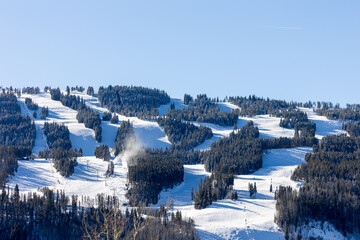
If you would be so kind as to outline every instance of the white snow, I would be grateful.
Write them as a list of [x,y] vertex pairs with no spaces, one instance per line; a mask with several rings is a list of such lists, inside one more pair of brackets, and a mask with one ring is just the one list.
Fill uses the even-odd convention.
[[13,189],[17,183],[21,192],[21,193],[34,192],[39,192],[39,188],[47,187],[54,189],[64,190],[67,195],[88,196],[92,198],[99,194],[103,193],[107,195],[117,195],[122,202],[126,202],[125,195],[126,191],[125,186],[126,182],[127,166],[121,157],[116,158],[113,160],[115,165],[114,167],[115,173],[113,177],[105,177],[105,173],[108,167],[108,162],[92,157],[82,157],[78,159],[78,164],[75,168],[74,174],[67,178],[61,176],[52,165],[51,160],[42,159],[38,159],[26,161],[19,161],[19,165],[17,173],[9,180],[9,186]]
[[185,105],[182,99],[175,98],[171,98],[170,101],[170,103],[162,105],[158,108],[160,117],[161,116],[165,116],[166,115],[166,111],[170,109],[170,106],[173,102],[176,110],[177,109],[181,110],[188,107]]
[[263,138],[273,138],[286,137],[290,138],[294,137],[295,132],[294,129],[291,129],[283,128],[279,126],[281,118],[276,117],[272,117],[268,115],[258,115],[254,117],[238,117],[241,119],[249,121],[253,121],[255,126],[259,128],[260,137]]
[[330,135],[336,135],[343,134],[341,133],[347,134],[347,132],[343,130],[342,131],[342,126],[343,122],[342,121],[334,120],[330,120],[328,119],[324,116],[320,116],[315,113],[313,109],[307,108],[303,108],[299,107],[299,109],[307,114],[309,120],[316,123],[316,132],[315,134],[316,138],[321,139],[325,136]]
[[[290,180],[291,173],[299,164],[303,163],[305,154],[313,150],[310,148],[293,148],[291,149],[280,149],[272,150],[265,154],[263,160],[263,167],[252,174],[246,175],[238,175],[235,177],[234,188],[237,192],[240,198],[236,201],[224,199],[216,202],[204,209],[200,210],[195,210],[192,203],[190,194],[192,188],[196,189],[202,177],[209,175],[204,170],[202,165],[189,166],[185,165],[185,178],[182,184],[171,189],[161,192],[158,206],[163,203],[166,203],[167,198],[172,198],[174,202],[174,210],[181,210],[184,216],[193,218],[199,231],[200,236],[204,239],[284,239],[283,234],[274,222],[275,207],[274,192],[279,185],[289,185],[297,188],[300,184]],[[248,190],[248,184],[256,182],[258,191],[256,198],[250,198]],[[271,181],[273,186],[273,193],[269,192]]]
[[220,111],[227,112],[232,112],[234,110],[239,109],[240,111],[240,107],[232,103],[228,102],[217,102],[219,103],[215,103],[219,106],[220,110]]
[[[23,94],[20,100],[22,115],[28,115],[35,121],[37,129],[37,135],[34,150],[35,154],[47,147],[46,139],[42,132],[42,127],[45,121],[63,123],[68,126],[71,134],[70,138],[74,148],[82,148],[85,156],[78,159],[79,164],[71,177],[65,178],[56,172],[49,160],[39,159],[19,162],[18,172],[8,181],[12,189],[18,183],[22,192],[34,192],[45,186],[56,189],[63,189],[69,195],[89,196],[93,197],[100,193],[117,196],[125,202],[127,168],[125,155],[113,159],[115,166],[115,176],[111,177],[104,176],[108,163],[93,156],[95,147],[100,144],[107,144],[112,149],[117,129],[122,121],[130,120],[133,124],[138,145],[153,148],[164,148],[170,146],[168,138],[156,122],[143,120],[133,117],[126,117],[118,114],[119,124],[102,121],[103,135],[103,142],[97,143],[94,138],[94,131],[77,122],[76,117],[76,111],[64,106],[60,102],[51,100],[48,93],[42,92],[36,95]],[[295,168],[304,161],[305,154],[311,152],[311,148],[273,149],[264,154],[262,168],[252,174],[235,176],[234,190],[238,193],[240,198],[234,201],[225,199],[216,202],[203,210],[195,210],[191,198],[191,188],[196,189],[201,179],[209,175],[201,164],[184,166],[185,171],[184,182],[172,189],[162,191],[157,206],[172,199],[175,210],[181,210],[184,217],[192,217],[195,221],[197,230],[202,239],[284,239],[283,233],[274,222],[275,207],[274,192],[279,185],[291,186],[296,188],[300,187],[302,183],[290,181],[290,177]],[[279,126],[280,118],[271,117],[266,114],[253,117],[240,117],[238,121],[239,130],[250,119],[259,128],[260,138],[294,137],[294,129],[286,129]],[[325,117],[317,116],[311,109],[299,108],[308,114],[309,119],[317,124],[316,137],[321,138],[326,135],[344,133],[341,121],[328,121]],[[202,150],[208,149],[211,143],[229,135],[233,131],[233,127],[223,127],[215,124],[201,123],[193,123],[198,126],[205,125],[212,129],[214,136],[196,148]],[[38,110],[38,119],[33,119],[33,112],[28,110],[24,103],[25,97],[29,97],[41,107],[49,106],[49,117],[45,120],[40,119],[40,110]],[[314,228],[309,228],[309,236],[321,236],[325,238],[346,239],[329,225],[328,231],[318,230],[319,226],[314,223]],[[97,98],[76,91],[70,93],[83,97],[87,105],[102,114],[106,109],[100,106]],[[256,182],[258,192],[256,198],[250,198],[248,191],[248,184]],[[231,103],[217,103],[222,111],[230,112],[238,107]],[[180,109],[186,107],[180,99],[171,99],[171,103],[175,103],[175,108]],[[171,104],[159,107],[160,114],[164,114]],[[269,190],[271,182],[273,186],[273,194]]]
[[[160,126],[154,121],[150,121],[142,120],[136,117],[128,117],[118,114],[119,120],[119,124],[114,125],[107,121],[102,121],[103,133],[103,138],[110,133],[111,136],[108,145],[113,146],[114,141],[116,134],[117,129],[120,125],[122,121],[131,121],[133,124],[136,140],[138,145],[148,148],[159,148],[165,149],[166,147],[170,147],[171,144],[166,135]],[[101,116],[103,112],[108,111],[107,109],[102,107],[96,97],[90,96],[84,93],[75,91],[70,94],[82,97],[88,106],[89,106],[94,110],[99,111]],[[114,128],[111,126],[115,126]]]

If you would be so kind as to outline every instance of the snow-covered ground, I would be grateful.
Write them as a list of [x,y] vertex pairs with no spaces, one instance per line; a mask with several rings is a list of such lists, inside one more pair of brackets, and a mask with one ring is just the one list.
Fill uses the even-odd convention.
[[158,108],[160,117],[161,116],[165,116],[168,109],[170,109],[170,106],[173,102],[176,110],[177,109],[181,110],[185,108],[187,108],[187,104],[186,106],[183,102],[183,100],[176,98],[171,98],[170,101],[170,103],[162,105]]
[[108,167],[108,162],[92,157],[82,157],[78,159],[78,164],[75,168],[74,174],[67,178],[61,176],[52,165],[51,160],[42,159],[38,159],[26,161],[19,161],[19,165],[17,173],[10,179],[9,184],[10,188],[14,188],[17,183],[22,193],[33,192],[39,192],[39,188],[48,187],[54,189],[64,190],[67,195],[90,196],[88,197],[93,198],[98,194],[114,195],[118,196],[120,200],[124,202],[126,201],[125,197],[126,189],[125,189],[127,169],[126,160],[125,162],[121,156],[113,160],[115,165],[114,167],[115,173],[113,177],[105,177],[105,173]]
[[[39,107],[43,107],[47,106],[49,110],[49,115],[46,120],[40,119],[40,114],[38,114],[38,118],[34,121],[38,127],[42,128],[45,121],[52,122],[56,122],[60,124],[65,124],[69,128],[70,134],[70,139],[72,143],[72,147],[77,149],[82,148],[84,156],[90,156],[94,155],[94,150],[98,144],[95,139],[95,135],[94,130],[85,127],[84,123],[77,123],[76,117],[77,111],[62,105],[62,103],[58,101],[51,100],[50,94],[45,92],[41,92],[35,95],[27,94],[22,94],[20,101],[24,102],[26,97],[31,98],[33,102],[37,103]],[[114,140],[107,142],[105,137],[103,144],[109,144],[109,148],[113,146]],[[104,135],[110,136],[112,131],[105,132],[105,127]],[[35,148],[39,148],[39,146],[35,144]],[[113,139],[115,139],[115,135],[113,133]],[[41,133],[38,130],[37,135]],[[114,126],[114,132],[116,129]]]
[[[170,147],[171,144],[166,135],[162,129],[157,123],[158,122],[142,120],[138,118],[134,117],[128,117],[118,114],[119,120],[119,124],[116,125],[116,129],[109,129],[108,131],[106,126],[112,126],[109,121],[102,121],[103,133],[103,137],[107,135],[110,131],[112,137],[111,139],[112,143],[107,145],[113,146],[114,141],[116,133],[118,127],[122,121],[131,121],[133,124],[135,134],[137,143],[138,144],[147,148],[160,148],[165,149],[166,147]],[[101,113],[101,117],[103,112],[108,111],[107,109],[102,107],[96,97],[90,96],[84,93],[75,91],[70,94],[82,97],[88,106],[95,110]],[[182,105],[175,99],[171,100],[175,102],[175,106]]]
[[347,134],[347,132],[342,129],[342,126],[343,122],[341,121],[333,120],[329,120],[324,116],[320,116],[315,113],[313,109],[307,108],[300,108],[298,109],[306,113],[308,117],[308,119],[315,123],[316,123],[316,138],[321,139],[325,136],[330,135],[334,135],[343,134],[341,133]]
[[[166,202],[168,198],[173,198],[174,210],[181,210],[184,216],[193,218],[199,231],[200,236],[204,239],[284,239],[283,234],[274,222],[275,207],[274,192],[278,186],[281,185],[289,185],[294,187],[298,187],[299,183],[291,181],[290,177],[295,168],[304,161],[305,154],[313,150],[310,148],[295,148],[291,149],[280,149],[272,150],[265,154],[263,158],[263,167],[252,174],[235,176],[234,189],[239,194],[239,199],[235,201],[226,199],[218,201],[206,208],[201,210],[195,210],[192,203],[190,194],[192,188],[196,189],[199,183],[201,178],[207,175],[203,168],[203,165],[185,166],[185,176],[184,183],[170,190],[164,191],[160,194],[160,199],[158,205]],[[250,198],[248,190],[248,184],[256,182],[258,192],[256,198]],[[273,186],[273,192],[270,194],[270,186],[271,182]]]
[[[275,206],[274,193],[269,192],[271,182],[274,190],[280,185],[289,185],[295,187],[300,187],[301,183],[291,181],[290,177],[295,168],[304,161],[304,157],[307,152],[311,152],[311,148],[273,149],[264,154],[262,168],[252,174],[235,176],[234,190],[238,193],[239,199],[234,201],[230,200],[221,200],[202,210],[195,210],[191,198],[191,192],[192,188],[196,189],[201,179],[211,174],[205,171],[203,165],[184,165],[185,171],[184,182],[172,189],[162,191],[157,206],[163,203],[173,202],[174,210],[181,210],[184,216],[194,218],[201,239],[284,239],[283,234],[274,222]],[[69,195],[74,195],[94,197],[99,193],[118,196],[121,200],[125,201],[127,167],[126,162],[126,156],[121,156],[113,160],[115,164],[115,176],[111,177],[104,176],[108,163],[93,156],[95,147],[100,144],[107,144],[112,149],[117,129],[122,122],[129,120],[133,122],[136,138],[139,145],[154,148],[164,148],[170,146],[167,136],[156,122],[141,120],[137,118],[119,115],[119,124],[112,124],[108,121],[102,121],[103,135],[103,143],[97,143],[94,138],[94,131],[77,122],[76,117],[76,111],[64,106],[59,102],[50,99],[50,94],[42,92],[36,95],[23,94],[20,100],[22,114],[32,117],[33,111],[29,111],[24,103],[25,97],[29,97],[41,107],[49,106],[49,115],[46,120],[34,119],[37,129],[37,135],[34,149],[34,153],[47,148],[46,139],[42,132],[42,127],[45,121],[63,123],[68,126],[71,134],[70,138],[74,148],[83,148],[84,156],[78,160],[79,164],[71,177],[65,178],[56,172],[49,160],[39,159],[19,162],[18,172],[10,179],[9,184],[12,188],[18,183],[22,192],[36,191],[45,186],[56,189],[63,189]],[[253,117],[240,117],[238,121],[238,129],[251,120],[259,129],[262,138],[294,137],[294,130],[279,127],[280,118],[271,117],[267,114]],[[317,115],[309,109],[301,108],[301,110],[307,112],[309,119],[317,124],[316,137],[321,138],[326,135],[344,133],[341,129],[342,123],[338,121],[331,121]],[[212,129],[214,136],[196,148],[203,150],[209,149],[211,143],[229,135],[233,131],[233,127],[224,127],[213,124],[203,123],[194,123],[198,126],[205,125]],[[78,92],[70,93],[83,97],[87,105],[102,114],[106,109],[101,107],[97,98]],[[327,239],[330,237],[342,240],[343,235],[330,228],[327,232],[310,229],[314,233]],[[248,191],[248,184],[256,182],[258,192],[256,198],[250,198]],[[229,112],[238,107],[228,103],[218,103],[221,110]],[[180,99],[171,99],[177,109],[186,107]],[[164,114],[171,104],[159,107],[160,114]]]

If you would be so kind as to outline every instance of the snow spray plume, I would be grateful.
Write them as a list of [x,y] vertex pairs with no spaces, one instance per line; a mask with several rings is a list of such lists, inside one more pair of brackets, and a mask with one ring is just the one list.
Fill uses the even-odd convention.
[[136,158],[144,154],[145,152],[144,148],[139,145],[139,143],[137,143],[135,136],[132,136],[128,138],[126,144],[125,149],[122,154],[122,158],[124,159],[128,166],[136,165]]

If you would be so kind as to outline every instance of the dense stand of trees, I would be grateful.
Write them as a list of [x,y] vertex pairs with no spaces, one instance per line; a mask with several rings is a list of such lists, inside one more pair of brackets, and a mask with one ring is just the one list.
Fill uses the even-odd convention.
[[213,135],[213,134],[210,128],[203,126],[198,127],[191,123],[185,123],[180,120],[172,119],[168,117],[158,117],[157,121],[164,129],[164,131],[172,144],[177,145],[181,148],[186,150],[191,149],[202,143],[207,139],[210,139]]
[[318,115],[325,116],[329,119],[338,120],[343,120],[360,121],[360,105],[358,104],[349,104],[344,108],[340,108],[339,104],[333,105],[332,103],[328,102],[318,102],[316,112]]
[[205,154],[204,152],[204,161],[206,171],[234,174],[247,174],[259,169],[262,165],[262,159],[263,151],[261,139],[258,139],[259,133],[258,128],[254,126],[252,121],[249,121],[244,127],[237,132],[233,132],[226,138],[221,139],[217,142],[212,143],[211,148]]
[[105,121],[110,121],[112,117],[112,114],[110,112],[104,111],[106,112],[103,112],[102,116],[102,120]]
[[70,139],[70,132],[67,126],[58,124],[54,122],[52,123],[45,122],[44,124],[43,131],[47,138],[47,142],[50,149],[57,148],[62,148],[66,150],[71,149],[72,145]]
[[49,147],[50,147],[51,151],[39,152],[39,157],[44,158],[48,158],[48,157],[52,158],[54,164],[54,168],[63,176],[67,177],[73,174],[74,168],[77,164],[76,158],[82,155],[82,150],[73,150],[70,139],[70,133],[68,127],[64,125],[60,125],[56,123],[49,123],[45,122],[43,130],[47,138],[47,142]]
[[243,116],[253,116],[258,115],[269,114],[274,116],[278,114],[280,109],[281,110],[285,110],[289,108],[294,108],[303,104],[301,104],[294,102],[290,102],[290,103],[283,100],[270,100],[269,98],[265,99],[263,98],[257,97],[254,95],[247,97],[229,97],[228,101],[240,107],[240,111],[239,114]]
[[153,204],[157,203],[159,194],[163,188],[169,188],[183,181],[184,171],[183,162],[168,153],[161,150],[146,150],[145,153],[137,156],[132,160],[133,164],[128,163],[128,176],[130,187],[128,191],[127,196],[131,205],[148,204],[152,203]]
[[230,174],[214,173],[209,177],[205,177],[204,181],[202,178],[194,197],[194,205],[195,209],[202,209],[210,205],[215,201],[223,199],[228,195],[230,199],[229,193],[231,193],[234,182],[234,175]]
[[39,87],[25,87],[22,89],[22,93],[33,94],[38,94],[40,91]]
[[146,88],[142,87],[126,86],[110,86],[106,87],[100,87],[98,93],[98,99],[101,104],[112,112],[116,112],[126,116],[134,116],[145,119],[150,119],[158,115],[158,107],[163,104],[166,104],[170,102],[170,98],[166,92],[155,89]]
[[0,203],[0,223],[1,227],[0,236],[1,239],[47,239],[51,240],[74,239],[108,239],[110,240],[121,239],[198,239],[195,232],[194,221],[191,219],[183,219],[180,211],[169,215],[166,208],[162,205],[158,211],[148,209],[141,208],[121,211],[119,200],[115,197],[98,195],[96,199],[96,207],[85,199],[74,196],[69,197],[62,191],[55,192],[47,188],[42,189],[43,194],[29,193],[26,195],[20,195],[19,188],[16,184],[14,191],[2,188]]
[[97,146],[94,152],[94,154],[96,157],[97,158],[104,159],[102,160],[109,161],[110,159],[110,153],[108,145],[100,145],[102,146]]
[[319,141],[317,138],[313,137],[295,137],[291,138],[283,137],[279,137],[281,138],[268,139],[264,139],[260,140],[262,141],[263,150],[272,149],[290,148],[301,147],[312,147],[318,143]]
[[59,88],[55,88],[57,89],[50,89],[50,91],[51,99],[56,101],[60,101],[61,96],[61,92]]
[[281,187],[276,193],[276,214],[275,221],[284,229],[286,238],[294,236],[296,231],[301,236],[301,232],[295,229],[313,219],[322,222],[327,221],[331,223],[346,236],[349,233],[359,232],[360,226],[360,142],[358,138],[354,138],[343,135],[331,136],[324,137],[320,143],[314,147],[314,153],[305,155],[306,163],[299,166],[294,172],[292,178],[294,180],[301,180],[305,182],[303,187],[298,191],[288,187]]
[[86,89],[82,86],[77,86],[69,88],[72,90],[70,91],[75,91],[82,92]]
[[280,126],[286,128],[294,128],[295,126],[295,124],[300,123],[307,122],[309,121],[306,113],[302,111],[293,109],[286,111],[282,111],[282,118],[280,121]]
[[28,116],[25,117],[20,114],[21,112],[20,106],[15,95],[11,93],[6,93],[4,94],[0,94],[0,145],[13,146],[24,146],[33,147],[35,142],[36,134],[36,129],[35,125]]
[[99,112],[95,111],[94,111],[90,108],[85,106],[83,107],[78,109],[78,113],[77,113],[76,117],[79,123],[84,123],[85,125],[85,127],[93,129],[95,132],[95,138],[97,142],[101,142],[102,140],[102,133],[101,120]]
[[49,110],[47,106],[45,106],[41,108],[40,114],[40,118],[42,119],[46,119],[46,118],[49,114]]
[[343,126],[343,130],[344,130],[352,137],[360,137],[360,122],[347,122],[349,123],[344,123]]
[[94,88],[90,86],[89,86],[87,90],[87,95],[94,96],[95,92],[94,94]]
[[190,95],[185,94],[184,99],[187,98],[186,102],[189,106],[186,108],[181,110],[177,109],[169,109],[166,113],[166,117],[173,119],[189,121],[204,122],[216,124],[223,126],[234,126],[237,122],[238,118],[238,114],[235,112],[222,112],[216,103],[216,100],[208,98],[206,94],[198,95],[196,99],[192,99]]
[[25,117],[20,114],[21,110],[15,95],[9,91],[0,94],[0,186],[3,187],[8,179],[9,176],[13,175],[17,170],[18,163],[17,162],[18,158],[30,157],[32,152],[32,148],[35,142],[36,132],[35,124],[31,122],[30,117]]
[[[76,117],[79,123],[84,123],[85,127],[93,129],[95,132],[95,138],[97,142],[102,142],[102,133],[101,120],[99,112],[93,110],[89,107],[87,107],[83,99],[78,96],[70,95],[70,89],[71,88],[67,87],[67,94],[62,94],[59,88],[50,90],[51,99],[55,100],[60,101],[63,105],[78,111]],[[79,88],[78,86],[76,90],[80,91]]]
[[5,146],[0,146],[0,160],[1,158],[0,165],[0,187],[4,187],[6,182],[8,179],[8,177],[14,175],[14,174],[17,170],[18,165],[17,158],[14,151],[11,147]]
[[117,131],[117,132],[114,145],[115,153],[115,157],[126,149],[128,143],[130,142],[134,143],[135,141],[135,132],[134,132],[132,123],[129,121],[123,121]]
[[25,98],[25,103],[28,109],[35,111],[37,111],[39,107],[37,103],[36,105],[35,101],[34,103],[31,98]]
[[[211,204],[215,201],[223,198],[226,196],[233,199],[237,198],[232,190],[231,181],[220,181],[220,178],[227,179],[236,174],[248,174],[253,172],[262,167],[262,161],[263,151],[268,149],[289,148],[303,146],[308,146],[312,147],[318,143],[317,139],[313,137],[302,137],[286,138],[284,137],[272,139],[258,139],[259,133],[258,129],[254,126],[252,121],[249,121],[244,127],[236,132],[231,133],[228,137],[219,140],[211,145],[210,150],[203,152],[196,151],[188,152],[188,155],[181,155],[182,152],[173,150],[174,154],[191,158],[191,157],[204,163],[206,170],[212,172],[214,177],[208,179],[200,184],[194,198],[194,204],[196,208],[202,208]],[[211,199],[209,193],[220,192],[223,194],[218,194]],[[205,195],[207,200],[201,200]],[[257,188],[251,187],[252,190]]]

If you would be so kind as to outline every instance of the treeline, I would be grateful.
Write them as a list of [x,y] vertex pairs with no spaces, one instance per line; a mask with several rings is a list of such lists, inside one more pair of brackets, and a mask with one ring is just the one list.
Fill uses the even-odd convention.
[[129,121],[123,121],[117,131],[117,133],[115,139],[114,146],[115,152],[115,156],[119,155],[120,153],[124,151],[129,143],[134,143],[135,145],[135,132],[134,132],[132,123],[128,120]]
[[122,239],[198,239],[192,219],[183,219],[180,212],[173,213],[169,216],[168,212],[162,205],[158,211],[150,210],[146,210],[141,208],[122,211],[120,209],[120,201],[115,197],[98,195],[96,199],[96,207],[86,201],[75,196],[67,197],[64,192],[60,191],[55,192],[47,188],[42,189],[43,194],[30,193],[26,195],[20,195],[18,186],[16,185],[14,191],[3,189],[1,194],[0,203],[0,221],[1,226],[0,239],[47,239],[51,240],[74,239],[107,239],[111,240]]
[[35,95],[33,94],[38,94],[40,92],[40,88],[38,87],[25,87],[22,89],[22,93],[32,94]]
[[327,117],[328,119],[337,120],[345,120],[356,121],[360,121],[360,105],[358,104],[347,104],[346,108],[340,108],[339,104],[334,105],[330,102],[318,102],[316,112],[318,115]]
[[[302,103],[292,102],[287,102],[284,100],[275,100],[267,98],[268,99],[261,98],[254,95],[250,95],[249,97],[229,97],[228,101],[240,107],[239,115],[244,116],[251,116],[268,114],[274,116],[278,114],[280,110],[285,110],[289,108],[294,108],[298,106],[302,106]],[[306,106],[310,105],[307,102]]]
[[206,139],[210,139],[213,135],[213,134],[210,128],[203,126],[198,127],[191,123],[185,123],[180,120],[172,119],[168,117],[160,117],[156,119],[160,126],[164,128],[164,131],[168,137],[171,143],[178,146],[183,149],[188,150],[193,148],[203,143]]
[[263,151],[261,139],[258,139],[259,135],[258,127],[254,127],[252,120],[250,121],[242,128],[236,132],[232,132],[229,137],[223,138],[216,142],[212,143],[210,149],[204,153],[204,163],[206,171],[230,174],[248,174],[262,167],[262,159]]
[[[146,150],[144,154],[141,154],[135,157],[132,161],[128,162],[128,176],[130,187],[127,194],[130,204],[136,206],[140,204],[155,204],[158,200],[158,196],[162,189],[171,187],[183,181],[184,171],[183,162],[168,153],[161,150]],[[133,161],[133,165],[129,164]]]
[[[214,202],[218,200],[224,199],[226,197],[233,199],[235,199],[235,191],[232,195],[232,187],[234,183],[234,174],[228,174],[214,173],[209,177],[205,177],[204,181],[202,179],[194,196],[192,196],[194,203],[195,209],[202,209],[210,205]],[[236,196],[237,199],[237,193]]]
[[98,158],[103,159],[105,161],[110,161],[110,153],[108,145],[100,145],[102,146],[97,146],[94,152],[95,157]]
[[126,116],[131,117],[135,116],[144,119],[152,119],[159,114],[157,109],[160,105],[170,103],[170,98],[165,91],[161,91],[157,89],[153,89],[141,87],[130,86],[109,86],[107,87],[100,87],[98,93],[98,99],[102,106],[108,108],[111,112],[115,112]]
[[17,159],[17,157],[24,156],[29,156],[31,155],[31,149],[28,150],[30,150],[30,154],[28,153],[23,154],[25,153],[18,154],[21,156],[16,156],[15,147],[4,146],[0,146],[0,160],[1,158],[0,165],[0,187],[4,188],[6,181],[7,181],[9,176],[13,176],[17,171],[18,164]]
[[195,209],[200,209],[212,204],[215,201],[228,197],[234,199],[238,197],[232,191],[232,187],[234,180],[234,174],[248,174],[262,167],[263,146],[261,139],[258,139],[259,133],[258,128],[254,126],[252,121],[249,121],[245,126],[235,133],[234,131],[228,137],[221,139],[217,142],[212,143],[210,149],[202,154],[205,170],[213,173],[211,177],[206,179],[200,183],[194,197],[193,196]]
[[95,132],[95,138],[97,142],[101,142],[102,140],[102,134],[101,119],[99,113],[100,112],[94,111],[90,108],[85,106],[83,108],[79,108],[76,117],[79,123],[84,123],[85,127],[93,129]]
[[343,126],[343,130],[344,130],[352,137],[360,137],[360,122],[351,122],[347,123],[344,123]]
[[66,150],[72,149],[72,145],[70,139],[70,132],[67,126],[58,124],[54,122],[52,123],[45,122],[43,127],[43,131],[46,136],[48,145],[50,149],[58,148],[62,148]]
[[306,113],[302,111],[293,109],[286,111],[282,111],[281,117],[282,117],[280,121],[280,126],[286,128],[294,128],[295,126],[295,124],[300,123],[307,122],[309,121]]
[[[60,101],[63,105],[75,110],[78,111],[76,118],[79,123],[84,123],[85,127],[95,130],[95,138],[97,142],[102,142],[102,134],[101,119],[98,111],[94,111],[89,107],[87,107],[83,99],[78,96],[70,95],[70,89],[71,88],[67,87],[67,94],[62,94],[59,88],[50,90],[51,99],[58,101]],[[77,88],[76,90],[80,91],[82,89]]]
[[237,124],[238,118],[238,114],[235,112],[222,112],[217,104],[215,99],[208,98],[206,94],[198,95],[196,99],[192,99],[191,95],[185,94],[184,99],[186,99],[185,103],[189,106],[186,108],[181,110],[177,109],[170,109],[166,112],[166,116],[169,118],[178,120],[179,121],[183,120],[188,121],[204,122],[216,124],[223,126],[233,126]]
[[31,98],[25,98],[25,103],[28,109],[35,111],[37,111],[39,107],[38,104],[37,105],[34,101],[33,103]]
[[54,168],[63,176],[68,177],[72,175],[74,171],[74,169],[77,164],[76,158],[82,155],[82,149],[77,150],[73,150],[70,139],[70,133],[68,127],[64,125],[60,125],[56,123],[49,123],[45,122],[43,130],[47,138],[47,142],[49,147],[50,147],[51,151],[47,150],[39,152],[39,158],[52,158],[54,164]]
[[34,146],[36,135],[36,129],[34,124],[29,117],[24,117],[20,114],[21,110],[16,97],[13,93],[9,92],[0,93],[0,186],[3,187],[8,179],[9,176],[13,175],[17,171],[18,161],[17,163],[18,158],[30,157],[32,153],[32,147]]
[[32,123],[30,118],[27,116],[25,117],[20,114],[21,112],[20,106],[15,95],[11,93],[6,93],[4,94],[0,94],[0,145],[13,146],[22,146],[33,147],[35,142],[36,134],[36,130],[35,123]]
[[87,90],[87,95],[94,96],[95,92],[94,94],[94,88],[90,86],[89,86]]
[[40,115],[41,119],[46,119],[47,118],[49,114],[49,110],[47,106],[45,106],[41,108]]
[[359,232],[360,226],[360,142],[358,138],[354,138],[343,135],[331,136],[324,137],[320,143],[314,147],[314,153],[305,155],[306,163],[299,166],[293,173],[292,179],[298,181],[305,181],[304,186],[298,191],[288,187],[281,187],[276,193],[276,214],[275,221],[284,229],[286,238],[294,237],[296,231],[301,237],[301,231],[296,228],[313,220],[332,223],[336,229],[340,231],[345,235]]
[[314,137],[295,137],[291,138],[283,137],[279,137],[281,138],[267,139],[262,139],[262,146],[263,150],[274,149],[290,148],[301,147],[312,147],[318,143],[320,141],[316,138]]
[[86,89],[82,86],[77,86],[77,85],[74,87],[68,88],[72,90],[70,91],[75,91],[82,92]]

